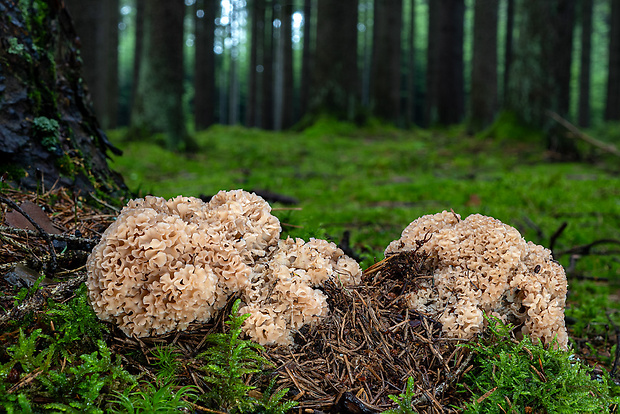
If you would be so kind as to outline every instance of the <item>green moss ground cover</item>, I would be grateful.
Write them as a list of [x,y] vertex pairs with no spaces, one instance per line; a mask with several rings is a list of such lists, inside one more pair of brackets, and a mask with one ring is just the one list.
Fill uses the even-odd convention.
[[[355,250],[361,254],[364,268],[382,258],[385,246],[399,236],[406,225],[419,216],[451,209],[463,216],[476,213],[492,216],[519,229],[526,239],[550,248],[552,235],[566,222],[566,227],[553,244],[555,256],[566,268],[570,267],[570,249],[604,239],[620,240],[620,179],[617,159],[600,159],[596,162],[568,163],[550,162],[538,135],[533,132],[502,127],[500,138],[467,136],[460,127],[442,130],[399,130],[378,126],[361,128],[324,120],[301,132],[268,132],[237,127],[217,126],[195,135],[201,150],[189,155],[169,152],[156,145],[142,142],[122,142],[122,131],[112,132],[111,137],[126,153],[115,159],[112,166],[123,174],[129,186],[140,195],[151,194],[167,197],[178,195],[199,196],[237,188],[266,190],[298,198],[300,210],[276,210],[287,234],[298,237],[327,237],[339,242],[348,229]],[[605,242],[579,254],[569,277],[570,289],[568,316],[575,337],[585,339],[575,345],[588,350],[586,343],[598,338],[597,352],[613,362],[613,351],[606,339],[615,336],[612,323],[620,324],[618,290],[620,275],[619,245]]]
[[[464,216],[475,213],[493,216],[519,229],[526,239],[549,247],[553,238],[555,256],[570,272],[567,317],[574,351],[591,366],[600,365],[613,372],[620,321],[620,246],[612,241],[620,239],[620,182],[617,159],[597,158],[597,163],[551,163],[539,139],[530,135],[517,140],[512,128],[503,128],[500,139],[467,136],[460,127],[443,130],[399,130],[378,126],[361,128],[323,120],[303,132],[272,132],[220,126],[195,134],[200,150],[190,154],[171,153],[152,143],[123,141],[123,131],[113,131],[110,138],[126,153],[113,161],[113,168],[122,173],[131,189],[141,196],[151,194],[165,197],[210,195],[229,189],[264,190],[296,198],[299,202],[294,209],[274,202],[273,206],[286,234],[296,237],[321,237],[340,242],[348,231],[351,245],[366,267],[383,257],[383,249],[415,218],[450,208]],[[49,310],[33,326],[51,326],[49,318],[64,334],[28,327],[1,334],[8,341],[0,347],[0,407],[11,412],[83,412],[150,412],[157,406],[175,410],[198,398],[200,405],[209,403],[190,385],[176,383],[175,349],[161,349],[154,359],[155,379],[130,376],[122,365],[121,355],[102,339],[107,336],[87,304],[83,290],[65,304],[50,304]],[[573,364],[574,355],[534,347],[528,342],[501,340],[471,348],[486,362],[473,378],[465,378],[463,400],[470,401],[469,412],[488,412],[484,404],[525,412],[535,407],[552,412],[613,412],[617,390],[599,368],[591,371]],[[574,400],[587,407],[576,411],[567,411],[525,389],[508,385],[517,376],[546,383],[547,374],[556,376],[563,385],[557,401]],[[266,412],[284,412],[289,405],[279,403],[285,394],[281,390],[262,401]],[[411,412],[406,402],[412,399],[411,390],[402,390],[395,412]],[[237,350],[250,345],[226,335]],[[505,407],[499,391],[500,387],[511,388],[501,394],[511,395]],[[586,392],[594,399],[586,406],[578,392]],[[214,366],[212,373],[228,375],[229,371]],[[603,240],[587,250],[577,247]]]

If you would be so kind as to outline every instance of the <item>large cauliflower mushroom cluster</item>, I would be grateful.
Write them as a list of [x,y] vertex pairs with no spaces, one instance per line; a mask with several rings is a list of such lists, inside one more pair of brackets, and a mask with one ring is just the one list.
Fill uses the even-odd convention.
[[414,250],[424,240],[421,249],[430,255],[434,271],[432,279],[421,279],[416,288],[407,295],[408,307],[440,320],[445,334],[452,337],[469,339],[483,330],[485,313],[521,327],[521,332],[549,344],[555,339],[559,347],[566,349],[568,340],[564,319],[564,312],[567,289],[567,281],[563,267],[553,259],[548,249],[524,240],[516,229],[493,218],[477,214],[471,215],[463,220],[455,213],[446,211],[437,214],[424,216],[414,221],[404,230],[400,239],[392,242],[385,251],[386,256],[403,251]]
[[248,335],[262,344],[290,344],[291,330],[313,322],[328,312],[325,296],[317,287],[329,279],[337,280],[343,285],[358,283],[361,276],[360,266],[333,244],[320,240],[280,240],[281,227],[277,218],[271,214],[271,208],[261,197],[241,190],[219,192],[208,203],[196,198],[181,196],[167,200],[157,197],[148,197],[130,201],[113,224],[105,231],[100,242],[93,250],[87,262],[89,299],[97,315],[103,320],[116,323],[125,334],[140,337],[186,329],[191,322],[207,322],[216,311],[223,308],[231,295],[238,294],[246,304],[241,311],[252,314],[244,326]]

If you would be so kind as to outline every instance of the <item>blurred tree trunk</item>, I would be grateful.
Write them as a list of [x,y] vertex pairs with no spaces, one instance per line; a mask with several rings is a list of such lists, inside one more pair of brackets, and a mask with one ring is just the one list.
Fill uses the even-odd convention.
[[438,46],[439,16],[438,1],[430,1],[428,4],[428,25],[427,48],[426,83],[425,101],[425,126],[429,126],[435,123],[437,118],[438,75],[437,70],[439,63]]
[[401,51],[402,0],[374,0],[374,17],[373,36],[371,80],[371,106],[373,114],[384,120],[396,123],[400,117],[400,87],[401,75],[400,71]]
[[265,23],[263,54],[263,96],[262,109],[263,113],[262,120],[262,125],[264,129],[271,130],[274,128],[274,113],[273,109],[274,103],[273,74],[273,53],[274,49],[273,28],[273,4],[271,0],[266,0],[263,19]]
[[117,126],[118,99],[118,36],[119,0],[111,0],[104,2],[93,0],[67,0],[66,3],[74,22],[76,31],[81,43],[80,53],[83,63],[83,75],[88,86],[95,112],[103,128],[113,128]]
[[464,113],[464,69],[463,58],[464,26],[464,0],[437,0],[438,15],[437,30],[437,60],[435,68],[437,78],[436,95],[435,101],[437,108],[437,122],[442,125],[456,124],[462,120]]
[[504,104],[507,100],[509,85],[509,80],[513,56],[513,45],[514,23],[514,0],[507,0],[506,25],[505,43],[504,62],[503,85],[502,95]]
[[357,28],[358,4],[357,0],[317,0],[317,31],[314,78],[312,87],[314,98],[312,105],[313,114],[325,113],[340,119],[353,120],[358,110],[359,98],[357,62]]
[[514,58],[511,68],[507,108],[513,111],[524,121],[547,132],[547,147],[561,157],[575,159],[578,155],[574,141],[566,137],[565,131],[549,118],[547,111],[553,111],[562,116],[567,116],[570,102],[570,73],[572,53],[572,36],[574,21],[574,0],[551,0],[547,1],[529,0],[521,0],[519,4],[520,25],[518,41],[515,45]]
[[250,40],[250,57],[248,83],[248,94],[246,114],[246,127],[253,127],[258,126],[257,118],[258,104],[257,82],[258,74],[257,69],[258,63],[259,35],[264,27],[260,25],[260,0],[254,0],[248,3],[250,18],[251,31]]
[[620,120],[620,0],[610,0],[611,6],[609,41],[609,57],[608,70],[607,93],[606,104],[604,117],[605,121]]
[[374,0],[360,0],[358,3],[359,13],[358,20],[364,29],[358,39],[359,73],[360,79],[358,83],[359,91],[359,96],[361,105],[366,108],[370,108],[371,94],[371,81],[373,33],[371,29],[374,25]]
[[309,90],[311,82],[312,53],[312,41],[311,37],[312,29],[312,0],[304,0],[303,7],[303,40],[302,63],[300,87],[300,116],[303,117],[307,112],[310,99]]
[[468,122],[468,128],[470,132],[478,132],[490,125],[493,121],[497,110],[497,34],[498,0],[475,0],[474,19],[473,50],[470,101],[470,114]]
[[228,120],[230,125],[236,125],[240,123],[239,112],[239,92],[238,59],[238,47],[233,38],[233,28],[240,23],[238,19],[238,6],[233,0],[230,4],[230,16],[228,34],[230,42],[229,54],[229,69],[228,73],[229,77],[228,102]]
[[575,21],[575,14],[576,0],[557,0],[557,18],[555,26],[552,31],[555,36],[554,43],[557,47],[551,51],[553,55],[551,58],[553,72],[557,79],[558,83],[558,107],[559,113],[563,116],[568,116],[570,108],[570,90],[571,72],[573,52],[573,37]]
[[46,191],[53,187],[67,187],[77,192],[95,194],[99,197],[127,195],[127,190],[120,176],[109,169],[106,159],[106,151],[110,149],[117,155],[121,152],[110,144],[98,123],[87,95],[79,58],[79,42],[70,15],[61,2],[50,2],[46,8],[34,9],[30,2],[1,2],[0,7],[0,36],[2,43],[0,50],[1,73],[0,80],[0,174],[7,173],[7,181],[24,189]]
[[130,108],[132,108],[138,92],[139,77],[142,61],[142,54],[144,34],[144,9],[146,0],[136,0],[135,29],[135,44],[133,56],[132,86]]
[[416,26],[415,22],[416,16],[416,4],[415,0],[410,0],[410,18],[408,30],[407,57],[407,67],[406,71],[407,83],[406,110],[406,123],[409,125],[413,125],[416,121],[415,108],[416,102],[415,98],[416,90],[415,84],[416,76],[415,64],[416,66],[415,54]]
[[287,1],[283,6],[281,39],[283,51],[282,56],[283,60],[282,69],[283,73],[282,110],[282,118],[281,127],[286,130],[294,125],[294,104],[293,100],[294,84],[293,64],[292,43],[292,26],[293,6],[291,2]]
[[579,86],[578,121],[578,126],[587,127],[590,125],[590,90],[591,56],[592,19],[593,5],[593,0],[581,0],[581,26],[582,30],[581,37],[581,50],[580,63]]
[[131,128],[138,133],[149,135],[153,133],[161,132],[165,134],[167,146],[171,149],[191,150],[193,144],[186,129],[182,98],[184,70],[183,59],[183,25],[185,13],[185,6],[183,2],[163,0],[147,0],[145,4],[143,50],[136,98],[132,110]]
[[215,80],[215,61],[214,44],[215,22],[217,7],[217,3],[210,0],[198,0],[196,4],[197,11],[203,13],[197,13],[195,20],[195,61],[194,84],[195,91],[194,102],[194,123],[197,131],[206,129],[215,123],[215,103],[216,99]]

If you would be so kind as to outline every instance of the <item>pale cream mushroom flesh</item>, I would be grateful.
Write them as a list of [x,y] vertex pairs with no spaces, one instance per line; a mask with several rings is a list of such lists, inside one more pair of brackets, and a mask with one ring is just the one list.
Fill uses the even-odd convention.
[[278,219],[271,214],[271,207],[259,196],[240,190],[218,192],[207,204],[196,198],[180,196],[169,200],[151,196],[130,201],[115,221],[104,233],[99,244],[94,248],[87,262],[89,299],[97,315],[103,320],[116,323],[126,335],[142,337],[186,329],[191,322],[206,322],[223,307],[232,294],[240,295],[244,303],[241,312],[251,314],[244,326],[245,333],[261,344],[290,344],[293,330],[317,321],[328,312],[326,297],[319,288],[328,278],[342,286],[360,283],[361,274],[359,265],[334,244],[323,240],[280,239],[281,227]]
[[437,214],[422,216],[405,228],[400,239],[393,241],[385,251],[386,256],[400,252],[416,249],[418,241],[427,240],[420,248],[430,255],[434,271],[431,279],[422,279],[406,298],[409,307],[439,321],[445,334],[450,337],[469,339],[483,330],[485,313],[517,325],[521,332],[548,345],[557,340],[557,346],[567,349],[568,339],[564,318],[567,289],[567,280],[563,267],[553,259],[550,250],[523,239],[518,231],[496,219],[478,214],[471,215],[464,219],[452,212],[445,211]]

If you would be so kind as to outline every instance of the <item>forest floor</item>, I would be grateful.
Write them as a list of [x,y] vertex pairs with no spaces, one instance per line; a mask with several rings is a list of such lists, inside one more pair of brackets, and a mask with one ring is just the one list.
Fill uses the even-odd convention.
[[[195,135],[200,149],[190,154],[168,152],[157,145],[157,136],[151,143],[123,141],[123,131],[111,131],[110,138],[125,154],[114,158],[111,167],[121,173],[136,196],[211,196],[219,191],[241,188],[262,194],[272,205],[283,226],[283,236],[326,238],[349,248],[364,270],[382,259],[384,249],[414,218],[451,209],[463,217],[476,213],[491,216],[518,229],[525,239],[549,248],[567,271],[569,290],[566,318],[571,348],[587,365],[600,367],[616,376],[620,333],[620,167],[617,159],[583,146],[588,161],[567,163],[554,161],[555,154],[545,151],[539,136],[524,134],[499,140],[466,135],[461,127],[441,130],[399,130],[382,126],[359,128],[346,124],[322,121],[302,132],[271,132],[235,127],[216,126]],[[56,407],[60,411],[83,410],[101,403],[98,392],[89,401],[84,387],[100,390],[122,380],[124,374],[109,352],[123,359],[123,365],[156,378],[133,354],[147,356],[144,342],[125,339],[115,331],[103,336],[87,317],[79,314],[84,291],[74,295],[75,283],[66,274],[40,297],[32,289],[14,287],[0,278],[0,303],[3,313],[19,320],[30,310],[48,310],[41,316],[29,316],[30,328],[4,326],[0,333],[3,343],[0,356],[0,391],[7,391],[6,401],[0,397],[0,406],[26,407],[19,394],[38,381],[44,395],[80,394],[77,401]],[[70,228],[79,240],[59,240],[66,250],[56,260],[84,280],[83,255],[116,213],[106,207],[91,208],[88,200],[57,192],[26,195],[4,189],[2,195],[17,202],[30,201],[46,206],[55,224]],[[50,265],[45,255],[47,240],[40,239],[35,247],[33,233],[16,236],[3,226],[0,243],[3,263],[23,259],[28,250]],[[94,341],[88,355],[76,356],[73,340],[83,335],[108,338],[107,344]],[[85,319],[62,335],[58,326],[71,316]],[[59,366],[41,375],[42,358],[59,358]],[[22,267],[12,277],[50,282]],[[178,339],[185,347],[197,346],[196,336]],[[70,376],[64,366],[74,362]],[[157,342],[145,342],[149,348],[159,346]],[[73,344],[64,351],[57,344]],[[43,397],[39,404],[54,404]],[[9,267],[1,268],[4,275]]]

